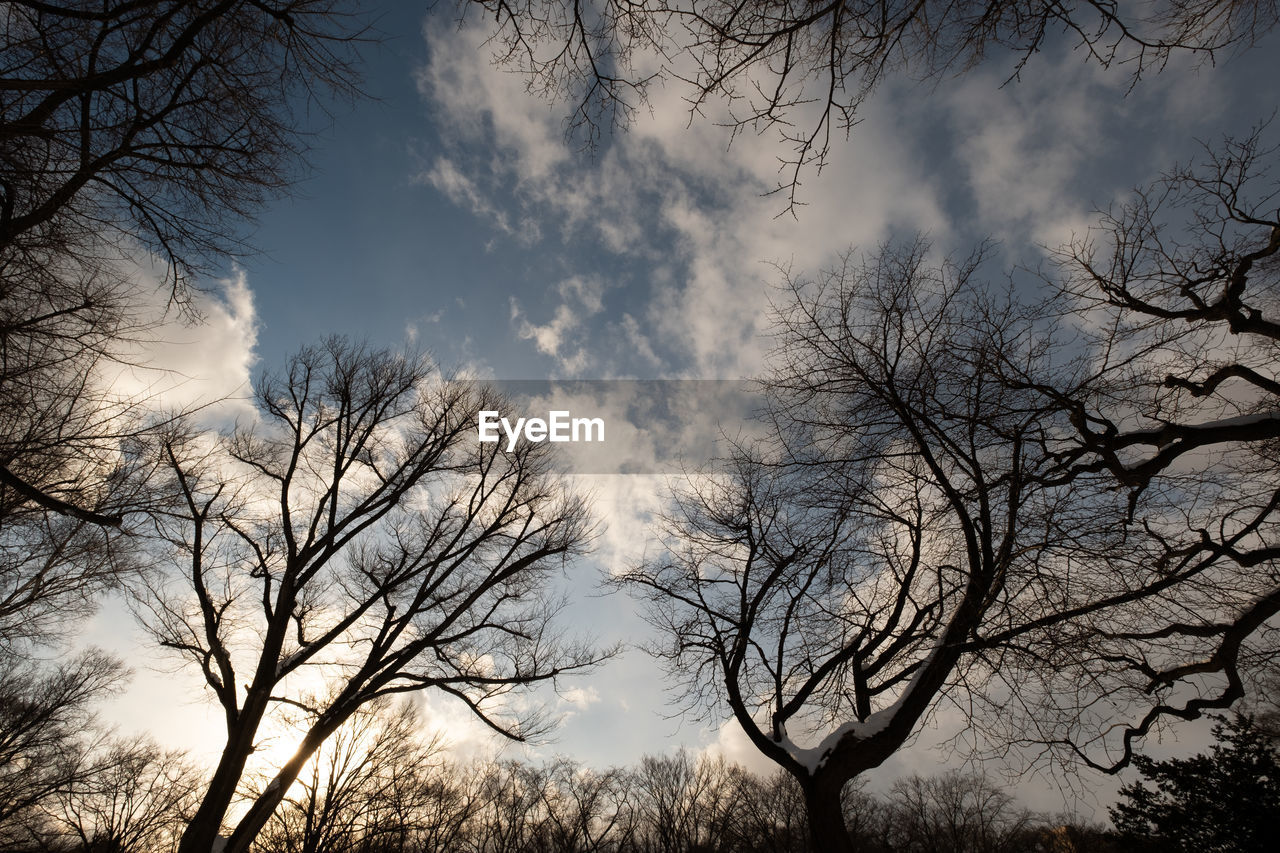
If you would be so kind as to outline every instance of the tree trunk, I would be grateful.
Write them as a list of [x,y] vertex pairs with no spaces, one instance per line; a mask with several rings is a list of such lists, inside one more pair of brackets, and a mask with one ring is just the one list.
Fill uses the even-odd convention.
[[199,808],[180,839],[178,853],[210,853],[218,839],[224,817],[241,779],[248,757],[253,751],[253,736],[256,726],[241,726],[231,735]]
[[841,796],[844,781],[820,776],[802,780],[812,849],[818,853],[854,853],[855,848],[844,821]]
[[349,711],[344,715],[337,715],[317,721],[307,733],[295,753],[279,770],[267,787],[250,806],[247,812],[243,815],[228,839],[225,848],[225,853],[245,853],[269,820],[307,763],[329,736],[333,734],[350,715]]

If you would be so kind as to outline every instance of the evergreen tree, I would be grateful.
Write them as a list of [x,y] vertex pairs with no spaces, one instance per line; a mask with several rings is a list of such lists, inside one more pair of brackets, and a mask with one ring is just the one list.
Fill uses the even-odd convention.
[[1152,788],[1138,781],[1121,789],[1124,800],[1111,809],[1111,816],[1121,838],[1134,850],[1197,851],[1201,853],[1274,850],[1273,828],[1280,825],[1280,753],[1275,742],[1258,729],[1251,717],[1241,715],[1230,721],[1222,720],[1212,728],[1218,742],[1207,755],[1160,761],[1137,755],[1132,762]]

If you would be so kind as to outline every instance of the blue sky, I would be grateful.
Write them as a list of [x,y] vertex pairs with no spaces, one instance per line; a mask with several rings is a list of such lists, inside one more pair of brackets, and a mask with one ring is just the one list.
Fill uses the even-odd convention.
[[[327,333],[343,333],[394,346],[412,342],[432,352],[441,364],[492,378],[743,378],[757,373],[770,346],[764,334],[776,263],[811,272],[832,263],[841,251],[923,231],[940,251],[964,251],[987,235],[1000,242],[1002,264],[1040,264],[1043,250],[1086,230],[1092,214],[1224,134],[1242,134],[1276,110],[1280,55],[1278,34],[1241,56],[1197,69],[1183,56],[1133,89],[1126,69],[1100,70],[1063,42],[1052,42],[1007,86],[1014,60],[994,56],[968,75],[923,83],[892,78],[870,99],[848,140],[837,140],[826,169],[805,175],[798,215],[782,215],[782,200],[764,194],[775,179],[777,145],[771,137],[739,137],[729,148],[727,132],[706,120],[688,127],[679,89],[655,90],[652,111],[589,158],[565,142],[561,106],[527,96],[521,80],[491,67],[474,31],[458,31],[447,9],[425,16],[417,4],[390,4],[378,25],[388,38],[370,51],[366,88],[376,99],[337,107],[313,139],[312,175],[262,213],[251,240],[261,250],[224,273],[235,287],[209,282],[208,326],[185,330],[186,374],[206,377],[209,389],[243,388],[249,370],[278,365],[287,354]],[[656,668],[635,650],[578,686],[557,743],[537,754],[565,753],[597,765],[627,763],[677,742],[749,759],[751,750],[729,728],[674,722]],[[572,570],[573,619],[609,638],[636,639],[643,628],[628,599],[581,597],[599,571],[637,556],[646,511],[654,507],[661,477],[613,477],[594,483],[609,530],[597,559]],[[114,713],[126,728],[164,707],[159,736],[179,742],[218,719],[199,705],[193,684],[143,668]],[[937,768],[936,732],[926,732],[911,751],[894,759],[884,775]],[[118,608],[107,608],[89,633],[124,650],[133,642]],[[455,740],[478,748],[461,711],[432,699],[433,717]],[[1024,794],[1037,808],[1055,807],[1049,785]]]

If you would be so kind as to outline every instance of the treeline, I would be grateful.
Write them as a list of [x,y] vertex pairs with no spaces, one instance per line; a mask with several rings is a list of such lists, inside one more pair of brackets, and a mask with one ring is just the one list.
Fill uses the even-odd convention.
[[[304,793],[278,812],[254,848],[262,853],[452,851],[471,853],[599,853],[610,851],[648,853],[799,853],[811,850],[801,787],[785,772],[763,777],[720,758],[697,757],[684,752],[647,756],[635,767],[597,771],[565,758],[542,764],[508,761],[447,766],[427,775],[420,783],[358,804],[360,797],[345,799],[346,810]],[[1033,813],[1018,805],[1010,794],[982,773],[954,771],[931,777],[915,776],[899,781],[887,795],[873,795],[851,786],[845,793],[845,818],[859,850],[889,853],[895,851],[1001,853],[1114,849],[1101,828]]]
[[[762,777],[721,758],[697,757],[686,751],[645,757],[636,767],[596,770],[566,758],[539,764],[514,760],[453,761],[438,740],[425,740],[414,706],[380,704],[338,732],[304,770],[253,845],[258,853],[423,853],[604,853],[611,851],[694,853],[800,852],[811,849],[801,787],[784,771]],[[84,734],[83,717],[32,729],[25,755],[12,755],[2,780],[8,804],[25,803],[0,817],[0,848],[15,853],[163,853],[174,850],[199,801],[204,774],[186,757],[145,740],[95,739]],[[937,776],[901,779],[887,795],[874,795],[851,785],[844,794],[845,819],[861,850],[872,851],[968,851],[972,852],[1114,850],[1101,828],[1032,813],[992,779],[978,772],[951,771]],[[268,782],[260,778],[241,792],[241,802],[253,802]]]
[[[728,762],[682,753],[644,758],[638,767],[596,771],[564,758],[539,765],[511,760],[429,766],[370,768],[364,779],[374,784],[330,791],[302,785],[291,793],[252,848],[260,853],[598,853],[629,851],[648,853],[799,853],[811,850],[800,787],[785,772],[763,777]],[[845,816],[859,850],[887,853],[924,851],[978,853],[1123,850],[1101,827],[1031,813],[985,774],[951,771],[934,777],[913,776],[898,782],[887,796],[851,789],[845,796]],[[92,784],[60,793],[25,830],[27,838],[4,848],[19,853],[153,853],[174,850],[194,799],[190,766],[143,742],[113,747],[114,768]]]

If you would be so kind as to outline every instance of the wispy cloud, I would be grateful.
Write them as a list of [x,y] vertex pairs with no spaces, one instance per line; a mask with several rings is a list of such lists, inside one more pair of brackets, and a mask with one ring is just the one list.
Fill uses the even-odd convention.
[[559,370],[568,375],[579,375],[590,366],[590,357],[585,346],[581,345],[584,322],[603,311],[603,283],[596,279],[578,276],[573,276],[559,283],[555,288],[561,300],[551,320],[541,325],[531,322],[521,309],[517,298],[511,297],[511,320],[520,338],[533,341],[538,351],[555,359]]
[[[945,221],[935,200],[899,141],[891,117],[861,129],[849,144],[838,146],[830,165],[803,187],[804,218],[779,216],[784,200],[767,194],[777,174],[773,140],[741,135],[730,147],[728,133],[708,122],[685,127],[684,104],[676,92],[656,92],[652,113],[628,133],[613,137],[593,161],[576,154],[564,139],[559,113],[531,99],[516,77],[492,68],[476,34],[464,31],[429,37],[431,61],[418,75],[420,90],[431,98],[441,134],[451,152],[448,170],[438,163],[427,181],[503,231],[517,230],[507,223],[528,217],[554,223],[562,238],[594,239],[601,250],[637,260],[631,267],[648,297],[623,329],[584,325],[576,313],[561,312],[542,325],[523,317],[519,332],[542,352],[565,358],[565,332],[573,327],[592,358],[599,360],[618,331],[637,341],[663,340],[663,354],[642,346],[641,359],[664,360],[669,375],[735,378],[758,371],[762,354],[760,333],[767,327],[771,271],[761,260],[791,260],[813,269],[850,244],[877,243],[895,228],[942,230]],[[468,156],[484,145],[501,152],[495,157]],[[543,229],[542,250],[552,252],[549,227]]]

